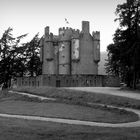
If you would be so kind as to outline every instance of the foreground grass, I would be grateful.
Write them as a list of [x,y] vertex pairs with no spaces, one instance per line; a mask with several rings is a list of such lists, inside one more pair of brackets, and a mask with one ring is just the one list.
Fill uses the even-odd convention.
[[0,118],[0,140],[94,140],[139,140],[140,138],[140,128],[108,128],[92,127],[84,126],[70,125],[55,123],[50,122],[32,121],[24,120],[20,119],[16,119]]
[[[114,128],[94,127],[72,125],[71,125],[56,123],[49,122],[33,121],[18,119],[8,118],[4,118],[0,117],[0,140],[94,140],[140,140],[140,127],[134,128]],[[121,106],[120,101],[123,105],[123,103],[128,102],[131,107],[135,107],[133,105],[138,105],[137,100],[135,104],[135,100],[119,98],[118,97],[116,102],[115,103],[116,98],[112,96],[102,96],[95,94],[92,95],[85,92],[67,91],[68,90],[58,89],[49,88],[44,90],[37,89],[33,91],[26,89],[29,92],[57,98],[61,101],[65,100],[75,104],[76,103],[78,102],[83,105],[86,102],[100,103],[113,104]],[[11,95],[6,93],[8,92],[4,92],[0,94],[0,102],[3,103],[11,101],[20,102],[21,100],[21,102],[25,101],[26,103],[30,103],[43,104],[37,99],[29,99],[26,97],[22,97],[18,95]],[[109,103],[106,102],[108,101]]]
[[31,98],[24,96],[16,94],[9,94],[5,92],[3,97],[1,93],[0,102],[0,112],[2,113],[15,114],[27,115],[40,116],[46,117],[61,118],[71,119],[82,120],[100,122],[116,123],[127,122],[136,121],[139,119],[137,115],[131,112],[128,112],[124,110],[114,109],[103,107],[96,105],[88,106],[85,104],[80,103],[80,105],[78,104],[79,102],[77,104],[69,101],[58,100],[54,102],[50,101],[42,101],[36,98]]
[[92,94],[87,92],[81,91],[76,91],[68,89],[47,87],[48,88],[20,88],[15,90],[20,91],[27,92],[29,93],[39,95],[46,97],[56,98],[59,99],[63,100],[67,100],[73,103],[77,103],[82,104],[89,102],[94,103],[99,103],[107,105],[112,105],[124,107],[128,107],[136,109],[140,109],[140,101],[138,100],[128,98],[124,97],[122,97],[111,95],[100,94],[96,93],[92,93]]

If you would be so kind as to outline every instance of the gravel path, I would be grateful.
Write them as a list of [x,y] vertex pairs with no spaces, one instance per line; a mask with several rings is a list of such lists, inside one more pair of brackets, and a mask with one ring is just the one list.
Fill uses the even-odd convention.
[[43,96],[35,95],[23,92],[11,91],[7,91],[10,93],[14,93],[19,94],[25,96],[31,97],[32,99],[32,97],[35,98],[39,98],[41,100],[48,100],[55,101],[57,99],[44,97]]

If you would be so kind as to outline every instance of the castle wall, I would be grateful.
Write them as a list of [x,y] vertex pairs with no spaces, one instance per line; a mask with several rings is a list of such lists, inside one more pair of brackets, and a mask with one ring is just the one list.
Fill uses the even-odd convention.
[[[56,76],[58,73],[59,75],[59,46],[57,42],[54,46],[55,50],[54,51],[55,56],[54,57],[55,71]],[[57,44],[57,45],[56,46],[56,44]]]
[[59,74],[70,74],[70,42],[60,42],[59,51]]
[[80,43],[79,39],[75,38],[73,40],[72,38],[71,45],[71,60],[74,61],[78,61],[80,58],[80,50],[79,52],[80,47]]
[[32,88],[45,86],[56,87],[119,87],[120,85],[120,81],[119,77],[112,76],[110,75],[106,76],[102,75],[40,75],[42,76],[32,77],[27,77],[17,78],[16,87],[24,87],[22,88],[30,87],[34,87]]

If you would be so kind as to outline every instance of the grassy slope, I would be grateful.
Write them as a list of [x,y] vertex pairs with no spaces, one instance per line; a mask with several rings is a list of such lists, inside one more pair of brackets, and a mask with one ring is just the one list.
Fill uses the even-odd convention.
[[84,103],[85,102],[100,103],[108,105],[114,105],[118,106],[127,107],[138,109],[140,109],[140,101],[138,100],[128,98],[124,97],[115,96],[111,95],[100,94],[96,93],[92,93],[92,94],[87,92],[81,91],[77,91],[71,90],[60,88],[54,88],[48,87],[46,88],[29,88],[17,89],[15,90],[22,91],[23,91],[39,95],[50,97],[56,98],[65,99],[69,100],[74,103],[75,102],[80,102]]
[[0,104],[0,112],[3,113],[16,114],[41,116],[52,117],[64,118],[71,119],[86,120],[90,121],[103,122],[118,123],[123,122],[127,122],[134,121],[138,120],[138,116],[133,113],[124,111],[125,110],[112,109],[104,107],[97,106],[91,106],[93,107],[82,105],[82,103],[79,105],[77,105],[74,101],[74,104],[69,101],[69,102],[64,101],[59,99],[59,100],[55,102],[47,101],[42,102],[37,100],[36,98],[31,100],[27,97],[23,97],[22,95],[13,94],[12,93],[10,97],[9,94],[4,94],[3,97],[1,93]]
[[[49,122],[31,121],[16,119],[0,118],[0,140],[51,140],[100,140],[139,140],[140,138],[140,128],[112,128],[92,127],[83,126],[69,125]],[[75,100],[80,99],[83,101],[93,101],[93,102],[97,101],[104,102],[101,100],[105,99],[105,102],[109,101],[109,104],[112,103],[115,99],[111,97],[103,97],[99,98],[99,96],[95,94],[94,96],[96,99],[95,101],[93,97],[89,99],[87,98],[91,95],[85,95],[85,93],[78,93],[78,94],[71,91],[70,90],[69,97],[67,96],[68,92],[64,90],[63,92],[58,91],[58,95],[54,92],[58,90],[54,89],[48,89],[47,94],[42,91],[41,90],[39,94],[47,95],[52,96],[60,96],[62,93],[66,95],[61,97],[65,98],[69,98],[69,100]],[[5,97],[3,101],[9,100],[9,98],[16,101],[15,96],[13,96],[5,95]],[[126,101],[128,102],[128,100],[123,99],[119,102],[123,103]],[[129,102],[131,106],[134,101],[132,100],[131,100]],[[2,99],[2,94],[0,94],[0,98]],[[119,100],[118,98],[118,101],[114,104],[118,104]],[[108,100],[111,99],[111,102]],[[86,97],[85,98],[85,99],[82,98]]]

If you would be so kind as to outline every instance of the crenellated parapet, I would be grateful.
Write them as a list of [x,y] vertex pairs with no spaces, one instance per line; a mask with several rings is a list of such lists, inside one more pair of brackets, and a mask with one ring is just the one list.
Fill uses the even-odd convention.
[[71,31],[74,29],[67,27],[65,28],[64,26],[63,28],[59,28],[59,37],[60,41],[66,41],[70,40],[73,32]]
[[80,36],[80,30],[78,28],[77,30],[73,29],[72,38],[73,39],[78,39]]
[[95,40],[100,41],[100,32],[98,31],[94,31],[93,30],[92,35],[94,39]]

